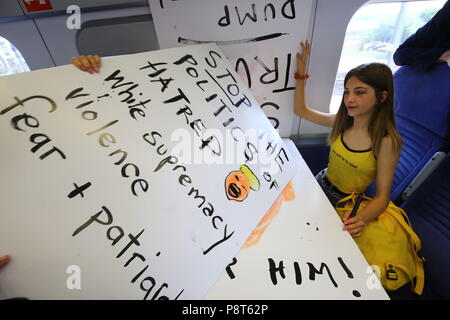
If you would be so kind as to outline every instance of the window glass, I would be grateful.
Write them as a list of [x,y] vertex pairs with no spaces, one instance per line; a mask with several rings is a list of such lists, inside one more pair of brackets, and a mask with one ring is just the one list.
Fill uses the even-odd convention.
[[25,60],[22,55],[13,44],[6,39],[0,36],[0,76],[4,75],[8,75],[23,72],[30,71],[30,70]]
[[102,19],[88,21],[82,24],[81,29],[77,31],[77,46],[78,50],[81,55],[96,54],[103,56],[110,56],[128,54],[156,50],[160,48],[157,40],[155,27],[151,15],[143,15]]
[[394,64],[392,57],[394,52],[400,44],[432,18],[437,11],[445,4],[446,0],[432,0],[430,1],[421,1],[378,3],[368,4],[360,8],[351,19],[347,28],[332,97],[330,104],[330,113],[336,113],[342,100],[343,89],[343,83],[346,73],[351,69],[363,63],[376,62],[386,63],[394,73],[399,67]]

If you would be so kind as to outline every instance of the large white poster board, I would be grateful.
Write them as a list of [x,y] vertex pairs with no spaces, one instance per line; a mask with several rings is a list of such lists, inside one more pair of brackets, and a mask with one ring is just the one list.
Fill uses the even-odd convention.
[[70,65],[0,78],[0,185],[0,255],[9,254],[13,257],[8,267],[0,269],[0,298],[23,296],[33,299],[196,299],[203,297],[238,251],[247,237],[294,174],[295,165],[283,142],[217,46],[210,44],[157,51],[105,59],[100,74],[92,75],[78,70]]
[[238,255],[232,261],[220,279],[207,295],[206,299],[356,299],[390,299],[349,234],[342,230],[342,223],[291,140],[287,140],[287,144],[300,166],[297,173],[255,231],[245,243]]
[[161,48],[167,48],[197,43],[214,42],[218,44],[225,53],[244,82],[249,88],[260,105],[282,137],[289,137],[292,132],[297,132],[298,123],[293,119],[298,119],[293,112],[293,95],[295,87],[295,81],[293,77],[296,67],[295,55],[299,49],[299,43],[307,38],[307,34],[312,15],[312,0],[253,1],[241,0],[210,1],[196,0],[174,1],[164,0],[149,0],[159,42]]

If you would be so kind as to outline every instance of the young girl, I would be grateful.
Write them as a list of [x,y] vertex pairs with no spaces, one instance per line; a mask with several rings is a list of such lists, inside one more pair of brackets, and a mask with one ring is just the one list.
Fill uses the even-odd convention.
[[329,138],[330,150],[328,167],[315,176],[331,203],[335,206],[337,201],[352,193],[363,193],[372,181],[376,179],[376,194],[366,207],[360,210],[355,217],[349,218],[349,212],[344,215],[344,228],[355,238],[362,234],[365,224],[374,219],[388,207],[394,173],[399,157],[401,146],[401,139],[396,129],[393,108],[393,78],[392,73],[388,66],[378,63],[363,64],[349,71],[344,79],[344,92],[340,107],[337,114],[323,113],[309,108],[305,103],[305,93],[306,65],[310,50],[310,45],[307,41],[301,44],[301,52],[297,53],[297,81],[295,93],[295,113],[302,118],[323,126],[332,128]]

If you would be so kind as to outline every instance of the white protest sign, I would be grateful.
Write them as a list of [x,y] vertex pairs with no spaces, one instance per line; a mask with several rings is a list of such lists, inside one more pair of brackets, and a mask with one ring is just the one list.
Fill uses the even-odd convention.
[[100,74],[91,75],[70,65],[0,78],[0,168],[1,182],[0,217],[0,255],[11,254],[11,263],[0,270],[0,298],[23,296],[35,299],[198,299],[204,296],[293,175],[295,167],[283,142],[217,46],[211,44],[149,52],[105,59]]
[[342,229],[342,223],[291,140],[287,140],[286,144],[300,166],[295,176],[282,193],[238,254],[206,297],[208,299],[389,299],[381,284],[350,235]]
[[295,81],[293,77],[296,67],[295,56],[299,49],[299,43],[307,38],[307,33],[312,14],[312,0],[252,1],[233,0],[217,1],[190,0],[182,1],[155,0],[149,0],[159,42],[161,48],[167,48],[197,43],[214,42],[218,44],[231,62],[243,81],[247,85],[275,128],[279,129],[280,135],[287,138],[292,132],[296,132],[293,109],[293,95],[295,87]]

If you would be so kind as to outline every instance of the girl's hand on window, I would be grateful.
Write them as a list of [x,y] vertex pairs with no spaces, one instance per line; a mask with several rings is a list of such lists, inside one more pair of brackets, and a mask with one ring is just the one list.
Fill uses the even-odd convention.
[[306,39],[305,43],[301,42],[300,44],[301,48],[301,51],[297,53],[296,57],[297,63],[297,71],[300,75],[304,75],[306,72],[306,67],[310,52],[310,45],[308,41]]

